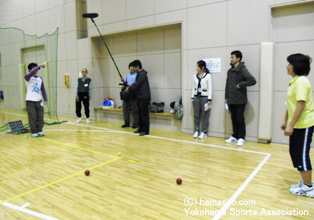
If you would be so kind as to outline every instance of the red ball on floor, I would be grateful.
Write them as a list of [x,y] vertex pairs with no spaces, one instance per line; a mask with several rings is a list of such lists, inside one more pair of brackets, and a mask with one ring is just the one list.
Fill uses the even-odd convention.
[[90,175],[90,171],[88,170],[86,170],[85,173],[86,176],[89,176]]
[[179,177],[176,181],[178,185],[181,185],[182,183],[182,179],[180,178]]

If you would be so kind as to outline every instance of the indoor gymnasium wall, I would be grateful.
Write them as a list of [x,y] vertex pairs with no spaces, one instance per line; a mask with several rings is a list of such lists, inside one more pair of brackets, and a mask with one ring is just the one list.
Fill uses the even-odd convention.
[[[273,130],[272,134],[273,138],[273,142],[280,143],[289,143],[289,137],[285,136],[279,128],[280,124],[282,123],[286,108],[285,104],[288,86],[292,77],[288,75],[286,70],[287,62],[286,58],[290,55],[296,53],[301,53],[309,55],[314,60],[314,27],[313,23],[314,19],[314,1],[310,2],[309,1],[302,4],[292,5],[284,7],[274,7],[272,10],[272,40],[275,44],[274,51],[274,60],[275,64],[274,69],[274,100],[275,106],[274,111]],[[310,74],[308,76],[312,86],[312,95],[314,98],[314,67],[312,62]]]
[[[94,19],[103,35],[108,37],[108,44],[115,44],[110,39],[111,35],[124,35],[133,38],[127,34],[144,29],[181,23],[181,91],[183,96],[184,112],[184,117],[182,121],[182,131],[186,133],[193,133],[193,111],[191,103],[191,83],[192,75],[196,73],[196,62],[203,58],[221,58],[221,73],[212,73],[213,81],[213,105],[210,117],[209,135],[220,137],[230,136],[232,127],[230,117],[224,108],[224,96],[226,73],[229,68],[230,52],[234,50],[242,50],[244,60],[248,69],[257,80],[257,84],[248,89],[249,102],[246,109],[247,140],[258,141],[259,106],[264,104],[259,102],[260,92],[260,62],[261,42],[272,42],[272,19],[271,8],[275,6],[304,2],[300,0],[172,0],[86,0],[87,12],[97,12],[100,16]],[[60,82],[58,91],[59,109],[59,114],[75,116],[74,95],[74,89],[75,81],[81,68],[86,67],[91,71],[91,77],[96,72],[106,68],[115,75],[114,69],[109,59],[105,58],[100,62],[98,58],[93,57],[93,50],[98,33],[92,22],[88,21],[87,25],[88,37],[78,39],[77,12],[78,5],[86,2],[82,1],[60,0],[61,8],[59,18],[60,29],[59,40],[59,78]],[[5,25],[14,25],[30,29],[34,34],[42,29],[33,23],[38,19],[32,20],[36,10],[35,2],[40,0],[24,0],[34,5],[26,17],[22,12],[18,21],[10,21],[10,19],[0,20],[1,28]],[[275,43],[275,77],[277,69],[286,68],[286,54],[291,52],[289,48]],[[281,100],[285,93],[286,85],[283,80],[275,83],[274,119],[281,118],[281,112],[277,111],[276,100]],[[95,93],[99,98],[106,93],[118,92],[117,79],[112,84],[103,79],[104,83],[95,88]],[[303,44],[302,48],[311,48],[311,44],[307,44],[304,39],[293,39],[293,45],[297,50],[299,42]],[[70,73],[71,88],[67,88],[63,85],[62,78],[64,73]],[[19,0],[0,1],[0,5],[18,4]],[[51,19],[51,13],[46,24],[52,29],[51,23],[59,16],[55,14]],[[47,10],[51,11],[50,4],[57,4],[58,1],[50,1],[46,0],[42,4],[47,5]],[[276,47],[282,47],[284,58],[276,51]],[[124,64],[121,68],[123,76],[127,68]],[[92,100],[93,106],[99,106],[98,100]],[[15,10],[11,8],[8,14],[15,14]],[[148,65],[143,62],[144,68],[149,69]],[[274,120],[274,130],[278,122]],[[304,35],[301,28],[300,36]],[[273,135],[280,135],[277,131]],[[124,61],[128,65],[128,59]],[[151,84],[155,83],[151,78]],[[100,77],[95,75],[96,80]],[[281,142],[279,137],[277,141]]]
[[[248,69],[257,80],[257,85],[248,88],[248,96],[249,102],[245,112],[247,128],[247,140],[258,141],[259,110],[260,102],[260,63],[261,43],[271,41],[271,7],[305,1],[279,0],[258,0],[254,1],[244,0],[232,0],[228,1],[218,0],[177,0],[169,1],[165,0],[153,1],[140,0],[114,1],[116,2],[99,0],[97,1],[87,1],[88,12],[96,12],[100,15],[97,21],[101,31],[105,35],[130,31],[144,28],[148,28],[176,23],[181,23],[182,29],[182,92],[184,103],[184,117],[182,123],[182,132],[193,133],[193,109],[191,103],[191,76],[196,73],[196,62],[203,58],[221,58],[221,73],[212,73],[213,81],[213,105],[210,118],[209,135],[220,137],[228,137],[232,132],[232,127],[230,117],[224,107],[224,96],[226,73],[229,68],[230,52],[234,50],[241,50]],[[90,37],[99,35],[91,22],[88,22],[88,33]],[[275,114],[273,118],[279,118]]]
[[[181,24],[175,24],[166,26],[151,28],[123,33],[114,34],[103,36],[114,58],[121,73],[124,78],[129,72],[128,66],[130,62],[136,59],[141,60],[143,67],[148,73],[151,91],[151,102],[165,102],[165,111],[170,112],[170,103],[176,100],[181,94]],[[120,77],[100,37],[92,38],[92,75],[95,83],[93,86],[95,95],[93,102],[99,106],[102,104],[105,97],[113,98],[117,107],[122,105],[120,98],[121,85],[119,87]]]

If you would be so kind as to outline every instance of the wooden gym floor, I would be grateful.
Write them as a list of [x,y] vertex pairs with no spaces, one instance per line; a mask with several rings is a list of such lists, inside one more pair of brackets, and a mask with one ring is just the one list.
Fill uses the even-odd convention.
[[[297,183],[301,177],[292,166],[287,146],[275,144],[268,145],[248,142],[241,149],[232,144],[226,144],[224,139],[210,137],[205,140],[194,139],[191,135],[170,131],[151,129],[151,135],[143,137],[133,134],[134,128],[122,129],[120,124],[93,121],[88,125],[84,123],[75,124],[75,118],[59,117],[60,120],[68,120],[68,123],[44,127],[45,138],[30,138],[28,134],[14,135],[0,132],[0,158],[1,162],[0,197],[0,219],[173,219],[235,219],[256,219],[314,219],[314,199],[292,195],[289,191],[290,184]],[[6,109],[0,109],[0,127],[10,121],[23,120],[24,124],[28,123],[26,112]],[[176,178],[182,178],[182,185],[176,185]],[[85,176],[84,171],[88,169],[92,172],[90,176]],[[314,159],[313,149],[311,155]],[[282,215],[290,213],[295,215]]]

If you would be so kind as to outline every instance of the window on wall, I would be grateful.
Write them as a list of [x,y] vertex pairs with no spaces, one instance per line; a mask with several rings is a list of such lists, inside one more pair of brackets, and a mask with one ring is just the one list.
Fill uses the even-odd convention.
[[76,19],[77,33],[77,37],[78,39],[87,38],[88,35],[87,22],[88,19],[84,18],[82,18],[82,14],[87,12],[86,1],[87,0],[76,0]]
[[35,62],[36,63],[42,63],[46,61],[45,49],[44,45],[39,45],[37,46],[26,48],[21,49],[22,55],[22,63],[25,64],[26,73],[28,71],[27,67],[29,63]]
[[314,2],[313,1],[309,2],[302,2],[293,4],[289,4],[272,8],[272,42],[283,42],[304,41],[313,40],[314,38],[313,26],[314,16]]

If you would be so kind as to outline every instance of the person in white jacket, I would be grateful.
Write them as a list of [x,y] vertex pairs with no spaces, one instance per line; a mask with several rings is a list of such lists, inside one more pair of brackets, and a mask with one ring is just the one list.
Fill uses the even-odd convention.
[[[197,73],[193,77],[193,82],[192,97],[191,95],[194,111],[194,133],[193,137],[202,139],[207,137],[208,128],[209,124],[209,110],[205,111],[205,104],[211,105],[212,99],[212,81],[211,76],[209,71],[206,67],[205,61],[201,60],[197,62]],[[202,129],[200,129],[200,123],[202,120]]]

